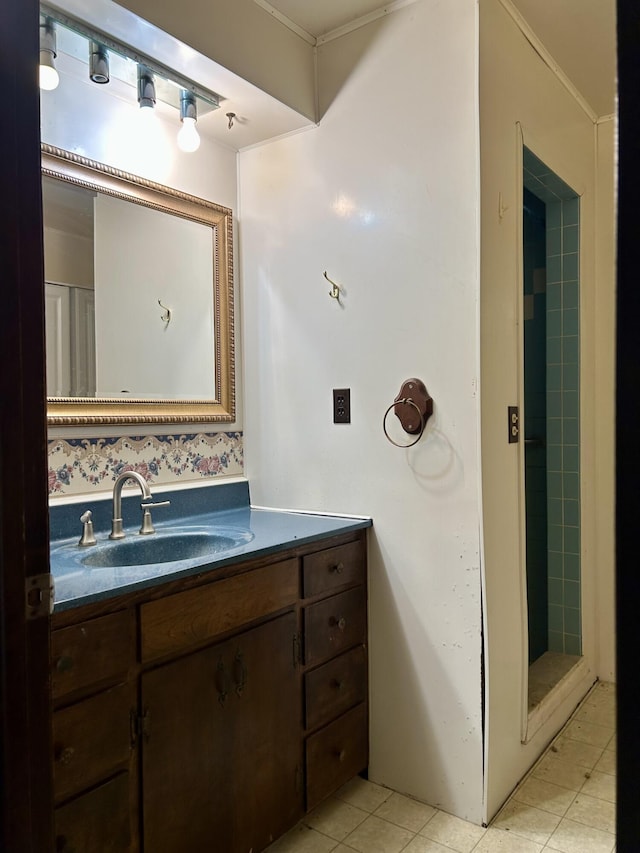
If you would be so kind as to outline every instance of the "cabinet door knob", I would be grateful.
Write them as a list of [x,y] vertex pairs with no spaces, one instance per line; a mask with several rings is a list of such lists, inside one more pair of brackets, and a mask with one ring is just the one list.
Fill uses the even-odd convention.
[[56,753],[56,760],[59,764],[66,765],[70,764],[75,755],[75,750],[72,746],[59,749]]
[[335,573],[339,575],[343,573],[344,569],[344,565],[341,561],[336,564],[332,565],[330,571]]
[[55,666],[58,672],[63,673],[68,671],[72,669],[74,665],[74,662],[72,657],[64,655],[57,659]]
[[346,750],[344,749],[339,750],[341,751],[336,751],[336,754],[335,752],[337,758],[340,762],[344,762],[346,757]]
[[337,626],[339,630],[344,631],[346,626],[346,619],[343,617],[331,617],[330,624],[334,626]]

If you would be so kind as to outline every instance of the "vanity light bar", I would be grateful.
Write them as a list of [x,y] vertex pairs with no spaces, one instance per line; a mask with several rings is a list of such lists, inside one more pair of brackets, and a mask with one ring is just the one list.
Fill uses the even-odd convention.
[[[200,109],[201,113],[219,108],[222,98],[219,94],[205,88],[178,73],[152,58],[129,46],[115,40],[110,36],[59,10],[46,4],[41,4],[40,13],[58,24],[88,39],[89,43],[94,42],[112,52],[148,69],[153,75],[157,84],[161,81],[172,84],[171,89],[175,89],[175,98],[170,94],[165,97],[158,91],[158,98],[180,110],[180,94],[182,89],[190,92],[203,103]],[[201,109],[205,104],[208,109]]]

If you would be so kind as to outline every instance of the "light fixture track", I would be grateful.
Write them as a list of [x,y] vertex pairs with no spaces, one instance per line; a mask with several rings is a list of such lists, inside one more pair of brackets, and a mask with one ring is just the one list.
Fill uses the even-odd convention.
[[149,69],[153,74],[170,81],[180,88],[191,92],[214,109],[218,108],[222,99],[221,95],[203,87],[136,49],[114,39],[105,33],[54,7],[47,4],[40,4],[40,12],[57,23],[85,37],[90,41],[96,42],[113,52]]

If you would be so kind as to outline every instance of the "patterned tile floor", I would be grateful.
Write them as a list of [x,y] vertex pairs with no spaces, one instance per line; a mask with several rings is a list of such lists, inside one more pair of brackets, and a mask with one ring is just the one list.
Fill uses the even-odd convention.
[[518,787],[487,830],[360,778],[354,779],[309,815],[286,835],[268,848],[268,853],[429,853],[538,853],[545,850],[561,853],[612,853],[615,849],[615,686],[600,682],[595,685],[547,750]]

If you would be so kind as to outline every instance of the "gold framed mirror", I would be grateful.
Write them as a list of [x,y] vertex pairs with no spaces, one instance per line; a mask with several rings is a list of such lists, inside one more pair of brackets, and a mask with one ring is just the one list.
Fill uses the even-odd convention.
[[43,143],[42,162],[46,297],[48,425],[167,423],[229,423],[235,421],[235,381],[232,210]]

